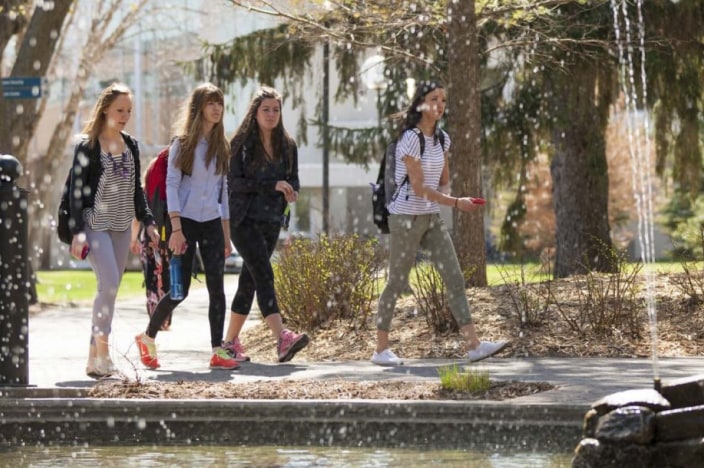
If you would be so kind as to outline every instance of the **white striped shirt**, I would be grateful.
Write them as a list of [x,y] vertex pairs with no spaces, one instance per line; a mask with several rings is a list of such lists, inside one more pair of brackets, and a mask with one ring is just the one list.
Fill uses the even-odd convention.
[[134,199],[135,173],[134,160],[130,150],[126,146],[124,154],[114,156],[101,151],[100,162],[104,170],[99,181],[95,198],[94,206],[84,210],[84,220],[92,231],[124,231],[128,229],[135,216]]
[[408,214],[413,215],[439,213],[440,209],[438,203],[418,196],[414,193],[409,180],[403,187],[399,187],[408,173],[404,159],[406,155],[416,158],[420,158],[424,180],[424,185],[436,189],[438,188],[445,162],[444,153],[450,149],[450,139],[447,133],[441,130],[444,135],[444,148],[442,147],[440,138],[436,142],[434,136],[425,136],[425,151],[421,158],[420,149],[420,144],[418,136],[413,130],[407,130],[397,144],[395,156],[396,160],[395,180],[398,194],[395,199],[390,202],[388,209],[390,214]]

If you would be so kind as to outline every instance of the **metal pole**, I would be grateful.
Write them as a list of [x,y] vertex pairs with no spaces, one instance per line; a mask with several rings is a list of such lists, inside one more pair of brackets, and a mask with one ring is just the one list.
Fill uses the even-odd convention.
[[322,193],[323,215],[323,231],[325,235],[329,235],[329,214],[330,210],[329,195],[329,148],[330,144],[329,125],[329,91],[330,81],[329,64],[330,60],[329,53],[329,43],[327,40],[323,45],[323,97],[322,110],[323,132],[323,155]]
[[15,157],[8,155],[0,155],[0,385],[19,385],[26,386],[28,382],[28,311],[29,297],[28,293],[27,244],[28,233],[27,222],[27,190],[19,189],[14,183],[22,174],[22,166]]

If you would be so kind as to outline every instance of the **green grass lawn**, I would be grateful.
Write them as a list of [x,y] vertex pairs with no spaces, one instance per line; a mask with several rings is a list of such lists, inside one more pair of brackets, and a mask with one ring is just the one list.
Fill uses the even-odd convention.
[[[54,270],[50,271],[38,271],[37,293],[40,302],[59,304],[89,302],[93,301],[96,291],[96,278],[92,270]],[[124,274],[117,300],[138,297],[145,297],[145,290],[143,286],[143,274],[139,272],[128,272]]]
[[[37,272],[38,280],[37,291],[40,302],[47,303],[60,304],[89,302],[93,300],[96,289],[96,282],[94,273],[90,270],[52,270]],[[487,278],[489,286],[494,286],[521,281],[522,274],[526,284],[550,279],[540,272],[540,265],[536,263],[528,263],[523,265],[517,264],[487,264]],[[145,297],[145,290],[143,286],[143,276],[141,272],[130,271],[124,274],[117,300],[139,297]],[[647,270],[659,273],[683,272],[682,265],[678,262],[661,262],[647,265]],[[204,283],[192,282],[192,288],[203,287]],[[702,268],[701,263],[697,267]]]

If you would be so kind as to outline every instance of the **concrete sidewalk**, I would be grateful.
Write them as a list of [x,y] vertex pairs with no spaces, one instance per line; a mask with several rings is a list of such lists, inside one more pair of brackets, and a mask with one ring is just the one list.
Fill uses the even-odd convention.
[[[147,318],[143,297],[120,302],[116,309],[111,340],[114,361],[127,376],[165,381],[198,380],[217,382],[292,378],[297,379],[406,380],[438,380],[438,367],[454,363],[462,365],[464,361],[439,359],[406,360],[406,365],[395,368],[378,367],[368,361],[310,362],[297,358],[286,364],[275,363],[273,352],[271,362],[245,363],[236,371],[209,370],[208,363],[210,352],[206,289],[202,287],[195,289],[174,313],[172,330],[159,333],[157,340],[163,367],[155,371],[143,369],[133,340],[135,335],[146,328]],[[651,359],[571,358],[507,358],[495,357],[477,364],[488,371],[494,380],[544,381],[556,385],[558,389],[511,400],[511,404],[528,403],[589,405],[606,394],[628,389],[652,387],[654,373]],[[86,388],[96,382],[85,375],[91,311],[88,307],[64,308],[49,308],[29,317],[29,384],[38,388]],[[704,373],[704,358],[666,358],[659,360],[659,374],[664,383],[670,380]],[[226,291],[230,297],[236,288],[237,275],[226,275]],[[256,324],[260,314],[253,312],[248,326]]]
[[[557,385],[554,390],[504,401],[300,400],[235,400],[105,399],[84,398],[85,390],[96,383],[85,375],[91,312],[89,307],[50,308],[29,316],[29,387],[0,387],[0,445],[53,444],[191,444],[328,445],[472,448],[570,452],[581,438],[583,415],[593,402],[611,393],[637,388],[653,388],[653,367],[649,359],[513,358],[490,358],[476,365],[489,371],[493,380],[541,381]],[[143,297],[118,302],[111,340],[113,359],[128,377],[167,382],[192,381],[220,382],[281,379],[438,381],[438,367],[450,364],[465,365],[466,361],[443,359],[407,360],[404,366],[389,368],[376,366],[367,361],[309,362],[299,357],[282,365],[272,361],[244,363],[235,371],[209,370],[210,349],[206,290],[195,288],[174,314],[172,330],[158,334],[162,368],[155,371],[142,369],[133,339],[148,324]],[[666,358],[659,361],[659,374],[663,382],[704,373],[704,360],[697,358]],[[227,275],[227,295],[234,293],[236,276]],[[257,323],[259,313],[253,313],[248,326]],[[242,439],[242,426],[247,428],[247,439]]]

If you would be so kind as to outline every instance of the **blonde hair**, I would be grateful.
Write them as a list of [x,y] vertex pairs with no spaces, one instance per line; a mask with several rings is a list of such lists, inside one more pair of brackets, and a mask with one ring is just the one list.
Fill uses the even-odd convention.
[[[192,173],[195,149],[201,137],[204,122],[202,109],[206,103],[214,101],[224,105],[224,96],[222,90],[210,83],[203,83],[194,89],[190,97],[184,104],[181,111],[181,116],[174,127],[174,133],[180,144],[180,150],[174,162],[176,167],[188,175]],[[225,135],[222,117],[219,122],[215,124],[206,138],[208,145],[205,163],[207,167],[216,158],[216,174],[227,174],[229,166],[230,154],[230,147]]]
[[104,89],[99,96],[97,101],[93,109],[90,119],[85,125],[82,131],[88,138],[88,147],[92,148],[96,146],[99,136],[103,129],[106,123],[106,112],[109,107],[119,96],[124,95],[131,97],[131,92],[127,85],[120,83],[113,83]]

